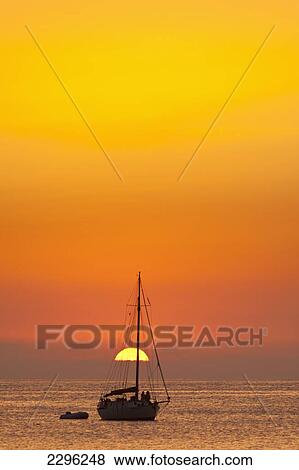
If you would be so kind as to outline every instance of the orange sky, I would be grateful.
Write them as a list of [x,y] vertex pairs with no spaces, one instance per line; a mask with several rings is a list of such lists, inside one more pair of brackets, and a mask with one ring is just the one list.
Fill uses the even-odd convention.
[[[2,318],[1,341],[32,341],[35,324],[57,322],[120,322],[137,270],[141,270],[159,322],[228,324],[247,323],[269,327],[269,347],[284,348],[291,362],[298,324],[298,176],[299,42],[297,2],[267,1],[238,2],[196,1],[73,1],[55,1],[47,5],[34,1],[13,1],[3,7],[0,32],[2,65],[0,95],[1,194],[0,203],[1,218],[0,247],[1,252],[0,295]],[[180,172],[257,49],[273,25],[275,30],[213,129],[180,183],[175,182]],[[25,23],[29,26],[124,179],[121,184],[26,30]],[[277,355],[272,348],[266,363],[277,363]]]

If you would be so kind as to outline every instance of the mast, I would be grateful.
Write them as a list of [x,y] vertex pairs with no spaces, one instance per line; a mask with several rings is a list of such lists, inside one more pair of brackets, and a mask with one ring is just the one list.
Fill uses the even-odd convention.
[[139,393],[139,359],[140,339],[140,330],[141,310],[141,304],[140,300],[141,288],[141,282],[140,271],[138,274],[138,287],[137,308],[137,343],[136,347],[137,351],[136,366],[136,388],[135,395],[136,399],[138,399]]

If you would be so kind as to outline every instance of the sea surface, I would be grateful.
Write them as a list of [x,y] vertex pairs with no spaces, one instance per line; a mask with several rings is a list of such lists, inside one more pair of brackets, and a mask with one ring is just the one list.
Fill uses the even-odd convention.
[[[299,382],[289,381],[252,381],[253,391],[245,381],[168,381],[171,403],[162,412],[155,422],[115,422],[101,421],[96,409],[101,382],[93,380],[57,380],[50,390],[48,380],[2,380],[0,382],[0,448],[5,449],[293,449],[298,448],[298,426]],[[90,415],[88,420],[59,420],[59,415],[68,410],[78,410],[87,411]]]

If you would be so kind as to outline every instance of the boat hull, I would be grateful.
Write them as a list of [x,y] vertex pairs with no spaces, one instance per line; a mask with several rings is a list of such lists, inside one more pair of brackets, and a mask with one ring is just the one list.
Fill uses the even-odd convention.
[[111,401],[108,405],[104,405],[100,402],[97,409],[100,417],[104,420],[133,421],[154,421],[159,411],[159,404],[150,402],[148,403],[142,403],[141,401],[135,402],[131,402]]

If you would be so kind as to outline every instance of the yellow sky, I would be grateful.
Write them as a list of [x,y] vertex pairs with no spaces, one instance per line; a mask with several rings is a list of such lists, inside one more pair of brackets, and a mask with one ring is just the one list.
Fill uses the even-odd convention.
[[[271,1],[134,1],[55,1],[46,4],[36,1],[13,1],[3,7],[1,29],[0,141],[1,145],[0,199],[1,221],[1,281],[4,286],[19,283],[35,285],[85,286],[106,285],[113,291],[115,285],[131,286],[136,272],[141,269],[158,294],[157,286],[185,286],[192,282],[195,296],[197,282],[216,282],[225,286],[249,281],[293,283],[298,275],[298,202],[299,15],[297,2]],[[274,31],[179,184],[176,179],[273,24]],[[25,28],[28,25],[124,179],[123,184],[119,181]],[[196,318],[197,312],[191,308],[190,318]],[[49,294],[44,294],[43,300],[46,305]],[[265,318],[271,314],[264,308]],[[9,294],[5,306],[9,306]]]

